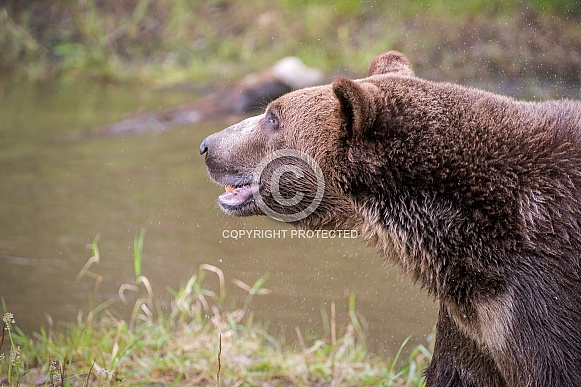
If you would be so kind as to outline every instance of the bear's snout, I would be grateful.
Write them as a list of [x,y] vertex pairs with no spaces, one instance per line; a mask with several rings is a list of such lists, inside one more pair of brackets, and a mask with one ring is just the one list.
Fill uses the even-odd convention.
[[221,152],[220,139],[216,139],[216,133],[215,133],[203,139],[200,145],[200,155],[204,156],[204,160],[211,178],[221,184],[223,183],[221,175],[228,169],[232,173],[234,173],[233,169],[235,169],[233,164],[229,163],[227,159],[223,159],[225,155]]
[[200,147],[200,155],[202,155],[207,152],[210,144],[209,137],[207,137],[201,142]]

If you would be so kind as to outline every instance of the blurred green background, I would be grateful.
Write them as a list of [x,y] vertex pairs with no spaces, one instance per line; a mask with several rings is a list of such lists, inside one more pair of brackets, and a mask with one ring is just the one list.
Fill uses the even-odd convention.
[[330,74],[345,73],[364,75],[368,64],[377,53],[392,49],[400,50],[410,58],[418,75],[431,79],[473,83],[488,79],[523,79],[532,82],[561,82],[579,86],[581,77],[581,3],[577,0],[449,0],[437,1],[415,0],[375,1],[340,0],[333,2],[322,0],[307,1],[295,0],[119,0],[115,1],[97,0],[3,0],[0,6],[0,73],[33,80],[82,78],[103,82],[147,81],[161,83],[189,81],[198,82],[239,77],[246,73],[268,66],[283,56],[297,55],[309,65],[318,67]]

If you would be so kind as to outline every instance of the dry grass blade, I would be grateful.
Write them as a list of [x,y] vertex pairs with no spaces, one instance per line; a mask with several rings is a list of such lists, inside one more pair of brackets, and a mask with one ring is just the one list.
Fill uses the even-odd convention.
[[95,364],[93,361],[89,370],[82,386],[85,387],[85,386],[89,386],[89,382],[93,369],[95,365]]
[[221,364],[222,344],[222,336],[220,333],[219,338],[219,345],[217,358],[218,364],[218,368],[216,376],[217,384],[216,382],[217,387],[220,387],[220,380]]

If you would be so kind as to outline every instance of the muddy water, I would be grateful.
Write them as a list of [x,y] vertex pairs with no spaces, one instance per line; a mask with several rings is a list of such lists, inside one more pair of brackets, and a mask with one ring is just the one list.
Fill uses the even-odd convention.
[[[295,327],[299,327],[305,337],[325,335],[320,310],[330,313],[331,303],[336,305],[338,327],[347,320],[348,295],[353,293],[373,350],[393,353],[405,338],[411,334],[416,343],[423,342],[435,323],[436,305],[393,268],[384,269],[382,261],[358,239],[297,238],[286,225],[264,218],[237,219],[226,217],[216,208],[215,200],[224,189],[210,184],[197,147],[203,138],[226,124],[203,124],[182,127],[169,131],[114,138],[88,138],[83,134],[92,128],[119,120],[124,114],[175,106],[193,97],[186,94],[89,85],[30,87],[3,82],[0,88],[0,293],[21,328],[30,333],[48,325],[48,316],[56,323],[74,321],[81,309],[86,314],[93,281],[87,277],[77,283],[75,278],[91,254],[87,246],[98,234],[101,262],[91,269],[104,277],[98,300],[117,299],[120,284],[133,282],[133,240],[143,227],[146,231],[142,271],[149,279],[162,306],[167,286],[175,289],[188,280],[204,262],[222,269],[228,281],[235,278],[251,284],[266,273],[270,275],[266,285],[271,294],[254,298],[250,307],[258,321],[269,321],[269,332],[296,343]],[[272,230],[271,238],[234,240],[232,230]],[[235,295],[242,292],[229,285]]]

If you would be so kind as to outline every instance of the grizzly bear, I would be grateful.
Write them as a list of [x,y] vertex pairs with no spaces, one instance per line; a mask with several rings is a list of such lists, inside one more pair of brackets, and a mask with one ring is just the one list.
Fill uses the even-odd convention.
[[263,114],[247,119],[206,138],[200,145],[211,179],[227,188],[218,201],[224,212],[238,216],[268,215],[300,228],[313,229],[352,228],[422,286],[440,302],[433,357],[425,372],[428,386],[516,386],[563,387],[581,386],[581,103],[571,101],[525,102],[456,84],[433,82],[416,77],[405,55],[391,51],[374,58],[367,78],[356,80],[336,79],[332,84],[293,91],[270,103]]

